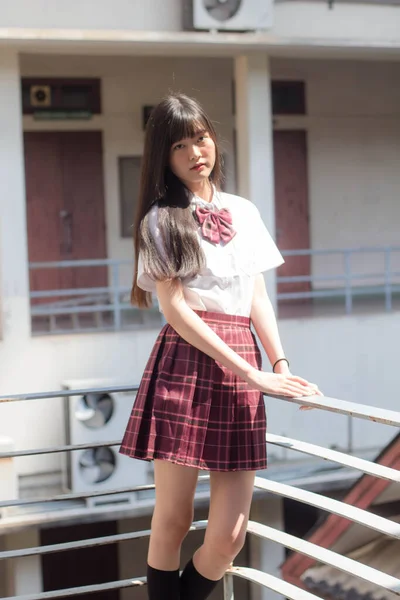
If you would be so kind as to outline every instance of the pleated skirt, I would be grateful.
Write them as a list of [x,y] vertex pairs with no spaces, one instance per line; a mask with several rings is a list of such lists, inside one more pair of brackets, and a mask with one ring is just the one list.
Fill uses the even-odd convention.
[[[145,460],[162,459],[178,464],[213,471],[259,470],[267,467],[266,448],[266,412],[262,393],[251,388],[231,371],[181,338],[168,323],[162,329],[156,341],[146,366],[121,445],[120,452],[133,458]],[[222,340],[254,367],[261,369],[261,354],[254,335],[250,328],[250,318],[206,311],[196,311],[199,316],[213,329]]]

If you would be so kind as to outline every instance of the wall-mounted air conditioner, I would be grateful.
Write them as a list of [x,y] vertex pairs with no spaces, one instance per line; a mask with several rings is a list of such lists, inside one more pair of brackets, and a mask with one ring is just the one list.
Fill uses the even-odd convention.
[[[77,450],[66,453],[65,470],[65,486],[74,493],[79,492],[110,490],[148,484],[152,482],[152,463],[132,459],[118,453],[118,446],[100,446],[96,448]],[[135,392],[93,393],[89,392],[76,396],[65,397],[65,422],[66,444],[77,445],[121,440],[135,399]],[[108,380],[69,380],[62,383],[63,389],[74,390],[114,387],[123,384]],[[126,493],[107,496],[98,496],[87,500],[88,504],[93,505],[116,503],[135,503],[141,500],[141,493]]]
[[273,24],[273,8],[274,0],[192,0],[192,5],[193,21],[192,26],[194,29],[209,30],[225,30],[238,31],[261,30],[270,29]]

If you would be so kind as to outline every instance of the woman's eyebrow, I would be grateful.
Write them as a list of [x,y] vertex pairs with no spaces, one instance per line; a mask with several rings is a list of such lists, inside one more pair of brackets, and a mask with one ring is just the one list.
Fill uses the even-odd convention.
[[207,130],[204,128],[197,130],[193,135],[192,137],[196,137],[205,133],[206,133]]

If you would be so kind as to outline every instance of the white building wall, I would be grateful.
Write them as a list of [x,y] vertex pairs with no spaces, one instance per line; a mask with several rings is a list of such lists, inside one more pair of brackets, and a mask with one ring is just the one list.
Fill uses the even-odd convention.
[[[277,128],[301,128],[307,131],[308,145],[310,225],[311,245],[312,249],[355,248],[365,246],[399,246],[400,204],[398,200],[400,189],[400,171],[398,167],[400,152],[400,63],[338,61],[299,61],[274,59],[273,64],[273,79],[301,79],[306,83],[307,117],[301,118],[279,117],[275,118]],[[383,273],[383,255],[354,256],[352,260],[353,271],[360,273]],[[343,258],[323,257],[313,259],[313,275],[343,274]],[[400,252],[393,258],[392,269],[400,272]],[[338,282],[324,284],[320,282],[315,287],[338,287]],[[367,285],[375,280],[362,280],[359,285]]]
[[[397,351],[400,332],[400,320],[396,314],[383,313],[379,315],[352,316],[281,320],[280,329],[286,354],[291,360],[291,371],[317,383],[325,395],[349,401],[399,411],[399,406],[397,394]],[[338,446],[346,451],[348,440],[348,417],[317,410],[300,411],[296,405],[268,398],[269,431],[307,441],[327,447]],[[398,429],[358,419],[352,419],[353,445],[355,450],[375,449],[384,446],[398,433]],[[296,454],[277,448],[271,451],[279,458],[295,458]]]
[[79,0],[71,0],[67,3],[57,0],[37,0],[33,10],[31,0],[16,0],[3,6],[0,19],[0,27],[22,27],[46,29],[59,28],[63,29],[112,30],[118,29],[170,31],[179,31],[182,27],[182,14],[179,0],[87,0],[83,2]]
[[[24,130],[91,129],[101,129],[103,133],[106,210],[106,228],[108,256],[114,259],[126,259],[132,256],[132,239],[121,238],[120,231],[118,156],[141,155],[143,150],[144,134],[142,124],[142,106],[155,104],[170,91],[180,91],[197,97],[211,115],[219,132],[223,151],[232,157],[233,135],[232,90],[233,65],[231,59],[207,59],[131,57],[106,57],[102,58],[74,56],[63,57],[30,55],[21,58],[22,76],[36,76],[39,72],[42,76],[73,77],[101,77],[102,83],[103,114],[88,122],[35,122],[32,117],[24,117]],[[228,174],[227,189],[234,189],[232,159],[227,159]],[[123,285],[131,285],[131,268],[121,268]]]
[[[184,21],[183,14],[191,11],[192,2],[200,0],[102,0],[87,0],[83,2],[72,0],[66,4],[60,0],[36,0],[34,11],[30,0],[14,0],[3,7],[0,18],[0,38],[9,36],[8,28],[22,29],[53,30],[58,29],[60,34],[71,28],[84,31],[83,37],[89,39],[91,31],[112,32],[111,37],[118,37],[118,30],[141,32],[151,31],[164,33],[182,31]],[[399,43],[400,14],[396,7],[377,1],[375,5],[366,5],[358,3],[338,3],[333,9],[329,9],[327,2],[287,0],[283,2],[276,2],[274,8],[274,25],[268,33],[273,37],[265,41],[282,41],[283,45],[290,41],[304,43],[328,45],[333,42],[344,43],[354,49],[367,47],[374,43],[389,49]],[[46,33],[40,37],[46,38],[51,32]],[[104,40],[111,36],[105,35]]]
[[[400,205],[396,200],[400,190],[400,172],[397,158],[400,154],[400,67],[399,63],[272,59],[272,79],[298,79],[306,81],[307,116],[303,118],[279,117],[274,119],[276,128],[305,128],[308,138],[309,189],[311,247],[315,249],[350,248],[399,244],[398,227],[400,220]],[[102,76],[103,102],[103,115],[78,126],[104,130],[107,237],[108,253],[111,258],[128,258],[131,254],[131,241],[119,237],[120,220],[118,201],[119,189],[117,159],[119,155],[141,154],[143,143],[141,109],[143,105],[152,104],[170,89],[183,91],[199,98],[211,113],[221,135],[224,150],[228,155],[228,190],[234,190],[233,128],[231,81],[233,76],[232,59],[212,59],[212,78],[210,78],[210,59],[161,58],[102,58],[29,55],[21,58],[22,75],[75,76]],[[359,273],[383,272],[383,254],[353,256],[352,269]],[[343,258],[339,257],[313,258],[312,272],[316,275],[343,274]],[[24,129],[74,129],[75,123],[35,123],[31,117],[24,117]],[[393,259],[392,270],[400,270],[400,252]],[[327,283],[318,282],[315,287],[337,287],[339,282]],[[129,283],[130,273],[128,268],[123,273],[125,283]],[[365,286],[375,280],[365,280],[358,283]]]
[[337,2],[334,7],[330,9],[327,2],[289,0],[275,4],[275,24],[273,32],[283,38],[294,38],[298,40],[306,39],[310,42],[319,40],[326,44],[334,40],[342,40],[353,41],[355,45],[361,42],[366,42],[367,48],[371,41],[379,42],[389,47],[399,41],[400,23],[400,13],[397,6],[391,6],[387,3],[376,0],[375,4],[366,4],[358,2]]
[[[273,60],[273,77],[306,78],[309,114],[300,124],[309,130],[309,149],[311,232],[314,247],[325,248],[347,245],[351,239],[355,246],[373,243],[396,243],[394,223],[399,222],[399,209],[393,193],[399,189],[398,172],[393,163],[397,140],[398,65],[389,64]],[[131,257],[131,240],[121,240],[119,233],[117,158],[120,154],[136,154],[142,151],[141,106],[155,102],[170,88],[197,95],[216,121],[227,149],[231,152],[233,127],[231,83],[233,65],[231,59],[187,59],[55,57],[37,55],[21,57],[21,75],[98,76],[102,78],[104,114],[79,127],[101,129],[104,134],[104,148],[108,254],[112,258]],[[286,349],[294,371],[316,381],[327,395],[397,409],[393,395],[399,332],[395,314],[282,322],[281,327]],[[153,329],[133,332],[35,338],[19,337],[18,349],[0,341],[0,377],[2,394],[57,390],[64,379],[113,378],[122,382],[138,382],[157,332]],[[0,406],[0,433],[12,437],[19,449],[56,445],[63,442],[62,404],[57,399],[4,405]],[[346,419],[319,412],[299,413],[296,407],[268,400],[270,431],[291,435],[327,445],[346,445]],[[389,430],[359,422],[355,426],[355,447],[375,446],[389,440]],[[61,457],[55,454],[15,460],[19,473],[52,471],[60,468]],[[380,132],[380,163],[366,159],[365,134],[373,123],[373,132]],[[73,123],[35,123],[31,117],[24,117],[24,129],[66,129],[76,127]],[[277,118],[277,127],[299,127],[299,121]],[[364,228],[359,227],[361,206],[368,218]],[[372,132],[369,138],[371,153],[375,142]],[[378,338],[383,352],[373,347]],[[358,184],[366,179],[372,187]],[[381,218],[379,230],[374,224]]]

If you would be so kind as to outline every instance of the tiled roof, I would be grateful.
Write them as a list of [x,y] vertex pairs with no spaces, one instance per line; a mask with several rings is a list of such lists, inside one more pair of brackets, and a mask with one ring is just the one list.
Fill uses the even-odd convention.
[[[327,565],[319,564],[305,571],[301,578],[303,582],[309,590],[325,597],[341,600],[398,600],[398,596],[375,585]],[[348,557],[368,566],[384,572],[396,578],[400,578],[400,540],[392,539],[380,535],[373,541],[347,554]]]

